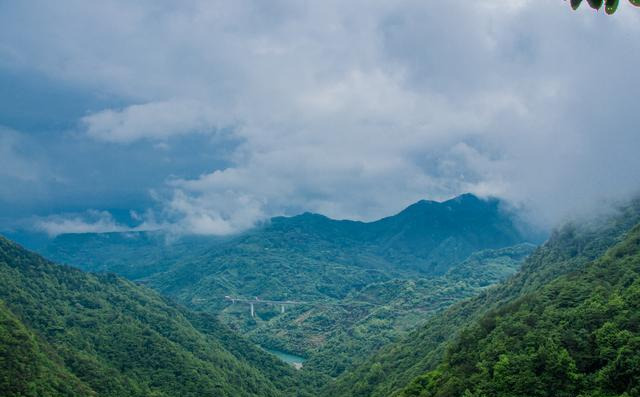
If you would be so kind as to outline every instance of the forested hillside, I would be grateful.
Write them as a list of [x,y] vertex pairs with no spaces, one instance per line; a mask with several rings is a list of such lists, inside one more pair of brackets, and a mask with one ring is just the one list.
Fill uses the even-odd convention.
[[297,375],[293,369],[232,333],[211,316],[191,313],[171,303],[154,292],[113,275],[94,275],[51,263],[0,237],[0,343],[1,361],[0,394],[4,396],[56,396],[60,395],[139,396],[259,396],[304,395],[304,386],[298,383]]
[[124,232],[102,233],[67,234],[59,235],[47,244],[41,252],[44,256],[53,260],[58,263],[69,264],[89,272],[113,272],[133,280],[138,280],[165,271],[179,263],[203,252],[224,239],[212,236],[184,236],[177,238],[163,232]]
[[[363,357],[425,322],[434,314],[459,300],[473,296],[484,288],[513,274],[534,246],[523,243],[535,239],[497,199],[483,199],[467,194],[445,202],[419,201],[396,215],[373,222],[337,221],[315,214],[273,218],[269,223],[238,236],[225,238],[186,237],[173,241],[158,233],[120,233],[58,236],[47,248],[48,255],[81,268],[96,271],[114,271],[140,281],[192,308],[216,314],[222,321],[260,345],[302,355],[309,358],[305,369],[336,377]],[[248,305],[232,305],[224,296],[257,297],[267,300],[294,300],[305,304],[289,306],[283,315],[279,306],[258,305],[255,318],[250,317]]]
[[417,378],[402,392],[401,396],[529,396],[533,397],[614,396],[640,396],[640,224],[629,233],[624,241],[616,245],[600,258],[580,270],[562,277],[537,291],[529,293],[508,304],[491,311],[462,331],[448,350],[442,363],[434,370]]
[[98,0],[0,0],[0,397],[640,397],[640,91],[640,0],[327,1],[323,0]]
[[[1,334],[9,373],[20,372],[23,377],[5,377],[1,384],[16,395],[81,395],[91,393],[102,395],[208,395],[202,391],[215,390],[214,395],[441,396],[549,396],[553,395],[636,396],[638,384],[624,379],[637,377],[637,277],[640,254],[640,199],[611,215],[566,225],[556,230],[548,241],[539,248],[526,244],[474,252],[462,261],[449,265],[445,274],[422,273],[414,267],[393,268],[382,254],[368,257],[377,269],[366,269],[355,254],[353,241],[326,227],[337,222],[307,214],[283,226],[273,221],[266,239],[263,229],[240,237],[237,244],[219,240],[170,270],[148,278],[150,285],[173,276],[177,290],[164,291],[195,307],[205,307],[236,328],[233,332],[208,313],[195,314],[178,307],[149,290],[113,275],[93,275],[50,263],[2,239]],[[189,277],[217,276],[220,288],[234,286],[225,275],[241,276],[240,268],[266,273],[259,258],[290,277],[304,277],[309,286],[342,277],[346,290],[305,293],[307,301],[280,313],[277,307],[259,308],[256,317],[250,317],[246,306],[213,302],[217,295],[197,295],[208,290],[187,289]],[[308,355],[304,369],[297,372],[238,336],[241,332],[257,343]],[[294,264],[309,265],[314,271],[297,272]],[[295,289],[299,286],[282,285],[275,275],[272,286]],[[259,280],[245,287],[264,288]],[[185,267],[189,262],[197,265],[190,274]],[[335,274],[317,273],[334,266]],[[295,299],[290,289],[282,298]],[[178,293],[183,287],[190,300]],[[295,247],[300,251],[284,259]]]
[[221,308],[227,304],[219,298],[231,294],[277,299],[312,299],[343,298],[353,291],[372,283],[386,281],[397,277],[443,275],[454,265],[480,250],[507,247],[532,240],[530,235],[522,231],[513,215],[505,211],[501,202],[495,199],[483,200],[468,194],[445,202],[419,201],[396,215],[373,222],[338,221],[314,214],[274,218],[267,224],[235,237],[220,239],[209,237],[185,237],[176,240],[166,239],[160,233],[119,233],[58,236],[43,252],[50,258],[90,271],[113,271],[133,279],[144,279],[157,289],[186,303],[198,301],[199,307]]
[[582,269],[589,263],[603,255],[608,249],[624,240],[629,232],[640,220],[640,200],[635,200],[615,214],[592,221],[569,224],[557,230],[548,241],[526,260],[520,271],[506,282],[484,292],[477,297],[453,306],[442,313],[431,318],[427,324],[411,333],[398,342],[386,346],[363,363],[347,372],[325,390],[325,395],[356,396],[387,396],[398,393],[415,378],[435,369],[441,363],[446,348],[459,332],[492,310],[500,308],[527,294],[533,294],[557,278]]
[[52,348],[39,338],[31,331],[12,313],[6,308],[4,304],[0,302],[0,392],[5,396],[95,396],[95,392],[64,367],[54,353]]
[[[383,346],[395,340],[417,326],[429,321],[430,317],[458,301],[478,294],[482,289],[505,279],[516,272],[524,260],[536,247],[527,243],[518,246],[494,250],[486,250],[472,255],[469,259],[454,267],[444,276],[427,278],[399,279],[371,284],[358,291],[354,291],[342,300],[322,305],[304,305],[293,307],[282,316],[276,310],[266,308],[266,317],[260,312],[254,326],[246,328],[248,336],[254,341],[273,347],[302,354],[310,358],[305,362],[305,369],[314,370],[336,377],[353,364]],[[231,310],[242,310],[238,315],[247,318],[246,307],[231,307],[223,311],[224,316]]]

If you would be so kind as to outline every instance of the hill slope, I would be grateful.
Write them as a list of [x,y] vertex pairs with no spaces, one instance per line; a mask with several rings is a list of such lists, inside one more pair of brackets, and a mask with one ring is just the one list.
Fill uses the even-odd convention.
[[112,272],[133,280],[138,280],[169,269],[170,267],[211,247],[224,239],[215,237],[187,236],[177,239],[159,231],[155,232],[123,232],[101,233],[67,234],[59,235],[47,244],[41,253],[47,258],[51,258],[58,263],[70,264],[88,272]]
[[233,294],[277,299],[294,298],[298,299],[343,298],[351,291],[372,283],[389,280],[396,277],[442,275],[451,267],[478,250],[508,247],[531,239],[516,226],[513,216],[503,211],[501,202],[495,199],[482,200],[472,195],[464,195],[445,202],[419,201],[398,214],[373,222],[339,221],[309,213],[289,218],[275,217],[267,224],[239,236],[224,239],[187,237],[167,243],[161,233],[114,233],[58,236],[43,252],[49,257],[85,270],[115,272],[134,280],[148,279],[155,288],[186,303],[199,300],[201,307],[221,307],[220,297]]
[[437,369],[417,378],[403,391],[402,396],[524,396],[539,397],[606,396],[640,396],[640,224],[622,242],[616,245],[600,258],[578,271],[559,278],[538,291],[527,294],[511,303],[490,312],[460,333]]
[[3,396],[71,396],[78,395],[93,396],[95,392],[66,369],[52,352],[50,347],[32,332],[12,313],[0,301],[0,390]]
[[290,218],[274,218],[268,225],[223,243],[213,246],[209,250],[149,278],[150,285],[186,304],[198,301],[199,307],[216,310],[227,305],[220,299],[226,295],[257,296],[267,299],[320,300],[344,298],[351,292],[370,284],[398,278],[443,275],[453,266],[477,251],[512,246],[528,240],[516,227],[514,218],[502,211],[498,200],[481,200],[469,194],[441,203],[424,201],[415,204],[395,216],[369,223],[333,220],[319,215],[305,214]]
[[477,297],[453,306],[442,313],[431,318],[427,324],[411,333],[398,342],[386,346],[359,365],[343,375],[325,390],[326,396],[389,396],[405,387],[413,379],[435,368],[442,360],[446,345],[457,335],[459,331],[491,310],[513,301],[518,298],[541,288],[558,277],[580,269],[605,253],[607,249],[623,240],[631,228],[640,222],[640,200],[636,200],[623,208],[614,216],[587,224],[574,225],[570,224],[556,231],[548,241],[526,260],[519,272],[507,281],[482,293]]
[[39,396],[74,395],[127,396],[276,396],[295,393],[299,387],[293,370],[275,358],[237,337],[210,316],[194,314],[178,307],[151,291],[115,276],[87,274],[75,269],[51,263],[0,237],[0,308],[0,349],[3,353],[0,394],[9,396],[28,395]]
[[[423,201],[415,204],[395,216],[370,223],[332,220],[323,216],[307,214],[291,218],[274,218],[269,225],[213,247],[199,256],[190,258],[164,272],[147,278],[150,286],[188,306],[213,313],[222,313],[221,319],[239,332],[250,336],[256,343],[309,357],[306,367],[336,377],[361,356],[379,347],[427,320],[430,315],[458,300],[478,293],[479,289],[449,278],[443,279],[444,274],[475,252],[493,248],[497,249],[523,242],[525,238],[519,231],[513,218],[501,210],[498,200],[482,200],[468,194],[443,203]],[[283,316],[279,307],[258,306],[256,319],[249,317],[247,306],[232,306],[224,299],[227,295],[275,300],[305,301],[307,305],[290,307]],[[369,286],[387,283],[391,290],[411,279],[421,281],[415,286],[401,287],[407,294],[387,302],[363,303],[358,294]],[[518,267],[522,258],[508,261],[511,269]],[[476,273],[488,285],[501,279],[488,280]],[[468,279],[475,275],[468,271]]]
[[[423,323],[433,314],[459,300],[476,294],[485,287],[501,280],[515,271],[531,249],[509,248],[530,239],[519,228],[513,215],[503,210],[501,202],[495,199],[484,200],[471,195],[464,195],[444,202],[421,201],[410,206],[396,215],[373,222],[339,221],[315,214],[274,218],[267,224],[241,235],[225,239],[187,238],[168,244],[160,233],[138,233],[59,236],[46,251],[54,257],[84,269],[115,272],[143,281],[153,288],[187,306],[218,315],[223,322],[259,344],[309,357],[306,367],[336,377],[363,355],[397,338],[412,328]],[[306,305],[289,307],[283,315],[279,307],[259,305],[256,318],[250,318],[247,306],[228,304],[227,295],[275,300],[305,301]],[[493,254],[458,268],[461,263],[480,251]],[[373,291],[385,295],[385,300],[369,301]],[[489,272],[478,273],[481,267]],[[457,273],[446,274],[455,268]]]
[[[517,271],[523,261],[536,247],[527,243],[517,246],[495,250],[485,250],[472,255],[469,259],[454,267],[444,276],[424,278],[400,279],[371,284],[335,303],[324,305],[304,305],[293,307],[284,314],[264,312],[268,308],[260,308],[255,326],[248,329],[247,336],[258,343],[283,350],[290,351],[309,357],[304,368],[323,372],[335,378],[353,364],[412,329],[428,321],[431,316],[458,301],[476,295],[486,287],[503,280]],[[239,315],[247,319],[246,307],[242,307]],[[222,314],[227,316],[231,310],[239,310],[230,306]]]

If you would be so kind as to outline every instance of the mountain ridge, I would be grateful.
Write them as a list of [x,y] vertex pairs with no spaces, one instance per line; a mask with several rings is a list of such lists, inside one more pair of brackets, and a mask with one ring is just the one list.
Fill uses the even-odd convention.
[[585,266],[561,276],[533,292],[528,293],[509,303],[487,313],[477,321],[464,328],[449,347],[440,365],[435,369],[413,380],[400,394],[405,397],[414,396],[430,397],[456,395],[516,395],[569,397],[576,396],[634,396],[640,394],[640,316],[640,223],[603,254]]
[[453,305],[439,315],[432,317],[428,323],[416,329],[397,342],[389,344],[340,377],[324,391],[323,396],[356,396],[379,397],[396,395],[415,378],[436,368],[445,353],[447,344],[468,324],[477,320],[486,313],[519,297],[535,291],[559,277],[577,271],[606,252],[611,247],[621,242],[632,228],[640,222],[640,199],[636,198],[618,208],[614,214],[593,222],[565,224],[554,231],[548,241],[537,249],[523,264],[519,272],[505,281],[486,290],[476,297]]
[[[150,239],[140,234],[138,240],[119,235],[61,236],[57,252],[49,251],[51,256],[89,271],[115,271],[148,286],[192,309],[214,314],[238,333],[249,336],[254,343],[304,356],[320,354],[329,362],[310,359],[308,365],[330,376],[338,376],[363,351],[379,348],[383,340],[391,340],[457,300],[471,296],[515,271],[523,259],[523,254],[511,255],[517,252],[529,253],[531,248],[517,249],[529,239],[519,229],[514,215],[504,210],[499,199],[481,199],[472,195],[465,195],[442,202],[421,200],[392,216],[369,222],[330,219],[322,215],[307,213],[291,217],[276,217],[270,222],[238,236],[213,241],[206,239],[179,241],[167,247],[160,235]],[[284,314],[271,307],[259,306],[253,318],[243,307],[231,304],[224,296],[257,297],[266,300],[302,301],[309,303],[307,307],[290,307]],[[362,305],[357,297],[368,285],[399,285],[404,296],[390,298],[388,305],[377,308]],[[482,280],[482,286],[473,281],[445,276],[452,269],[480,251],[494,252],[486,258],[467,263],[464,277]],[[482,265],[492,270],[489,278],[474,272],[472,267]],[[376,328],[385,334],[378,342],[372,339]],[[322,310],[337,304],[348,306],[339,310]],[[404,281],[420,280],[415,288]],[[140,245],[127,246],[130,241],[139,241]]]
[[[106,396],[203,396],[275,396],[292,393],[300,387],[293,369],[233,333],[211,316],[193,313],[150,290],[113,274],[90,274],[68,266],[55,264],[0,236],[0,341],[7,344],[18,337],[24,340],[32,340],[29,356],[33,358],[35,369],[24,373],[31,378],[21,381],[17,372],[24,364],[3,370],[2,395],[13,396],[101,395]],[[75,387],[67,388],[63,382],[51,383],[52,376],[56,379],[68,379]],[[6,352],[12,345],[0,345],[0,351]]]
[[[40,252],[58,261],[71,264],[88,271],[114,271],[133,279],[149,277],[154,271],[149,261],[141,265],[145,270],[136,272],[131,263],[136,261],[135,255],[127,255],[127,264],[115,263],[121,260],[115,253],[112,257],[102,259],[102,264],[95,260],[113,243],[106,240],[129,235],[148,240],[148,247],[142,244],[143,258],[155,255],[153,263],[159,264],[155,274],[169,269],[171,261],[176,262],[214,250],[221,244],[226,246],[251,241],[256,236],[281,233],[283,241],[276,241],[272,238],[270,244],[274,247],[281,247],[286,238],[292,238],[302,246],[310,244],[307,240],[311,235],[313,243],[321,243],[320,249],[327,246],[331,249],[341,243],[366,245],[365,250],[384,260],[412,267],[419,272],[444,274],[450,265],[463,260],[476,249],[499,248],[525,242],[537,242],[538,236],[522,227],[516,215],[503,209],[504,203],[496,198],[481,199],[471,194],[465,194],[442,202],[422,200],[412,204],[395,214],[369,222],[332,219],[323,215],[309,212],[289,217],[281,216],[273,218],[261,225],[237,235],[224,237],[184,236],[171,242],[164,238],[162,232],[133,232],[94,234],[67,234],[58,236],[44,249]],[[178,251],[181,255],[159,254],[168,248]],[[67,246],[73,247],[74,252],[68,252]],[[87,250],[86,255],[81,254],[83,250]],[[91,244],[99,245],[92,249]]]

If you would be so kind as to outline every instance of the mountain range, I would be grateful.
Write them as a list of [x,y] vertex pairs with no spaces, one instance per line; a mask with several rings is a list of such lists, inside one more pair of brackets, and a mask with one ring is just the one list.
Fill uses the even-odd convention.
[[393,216],[369,223],[343,220],[335,220],[316,214],[307,213],[292,217],[275,217],[265,224],[242,234],[225,238],[187,236],[170,241],[171,236],[151,232],[59,235],[41,252],[48,257],[87,271],[115,272],[131,279],[145,281],[165,294],[176,297],[182,302],[198,301],[205,306],[220,306],[219,297],[227,295],[259,296],[264,298],[308,300],[345,297],[348,293],[371,283],[389,280],[398,277],[443,275],[453,266],[480,250],[502,248],[534,240],[502,202],[496,199],[483,199],[467,194],[444,202],[420,201]]
[[[468,194],[443,202],[419,201],[395,215],[372,222],[334,220],[321,215],[307,213],[292,217],[276,217],[263,225],[240,235],[222,238],[188,236],[168,241],[162,233],[121,233],[60,235],[42,252],[47,256],[89,271],[115,272],[147,285],[189,308],[214,314],[224,323],[262,346],[297,354],[309,358],[306,367],[332,377],[340,374],[364,353],[378,348],[428,319],[430,315],[461,299],[475,295],[479,290],[512,274],[534,246],[525,244],[535,238],[504,203],[496,199],[483,199]],[[250,317],[248,305],[230,305],[227,296],[268,300],[305,302],[305,305],[290,305],[284,314],[277,305],[257,305],[255,317]],[[474,262],[478,269],[473,277],[468,260],[474,255],[485,259]],[[468,270],[466,277],[454,277],[466,261]],[[371,302],[372,291],[379,291],[379,298]]]
[[[640,395],[640,330],[638,326],[640,279],[640,200],[633,200],[613,214],[561,225],[539,248],[526,240],[536,241],[499,202],[467,195],[442,203],[418,202],[395,216],[370,223],[334,220],[315,214],[275,218],[265,225],[237,236],[215,238],[190,236],[171,241],[160,232],[60,236],[47,246],[48,253],[74,266],[57,265],[0,237],[0,390],[4,396],[176,395],[283,396],[608,396],[627,397]],[[297,371],[257,345],[306,356],[303,369]],[[253,318],[246,304],[228,302],[222,294],[248,298],[256,305]],[[283,314],[280,305],[259,302],[280,299],[292,300]]]
[[[499,316],[505,316],[504,322],[520,321],[522,316],[528,316],[532,322],[541,316],[547,305],[557,308],[550,323],[530,323],[528,329],[513,330],[513,344],[506,338],[500,341],[504,354],[528,346],[520,344],[529,333],[551,338],[556,345],[565,349],[575,363],[579,363],[583,354],[599,355],[595,339],[597,330],[615,317],[602,313],[593,317],[589,330],[581,330],[582,323],[567,321],[571,309],[590,299],[609,299],[621,294],[626,295],[637,277],[638,256],[637,235],[640,222],[640,199],[635,199],[616,210],[615,214],[566,224],[555,230],[547,242],[536,250],[522,265],[521,269],[513,276],[469,300],[463,301],[433,317],[423,326],[417,328],[397,342],[387,345],[344,374],[326,388],[323,395],[332,396],[354,396],[429,395],[450,396],[466,395],[523,396],[554,396],[560,393],[589,396],[625,396],[638,395],[631,376],[624,385],[632,385],[628,391],[598,390],[598,386],[587,383],[598,376],[597,371],[612,362],[613,356],[601,357],[599,365],[591,368],[580,368],[582,375],[566,385],[566,389],[515,392],[507,390],[487,392],[469,385],[470,377],[453,388],[452,384],[428,383],[437,374],[432,371],[448,371],[448,366],[464,365],[470,376],[474,371],[469,367],[479,368],[478,358],[483,354],[480,339],[466,338],[468,330],[486,326],[485,331],[492,331]],[[594,343],[590,345],[573,346],[574,341],[556,339],[559,327],[572,332],[585,332],[583,342]],[[536,368],[520,368],[510,375],[525,378],[542,374],[546,366]],[[456,348],[480,354],[464,360],[454,361]],[[540,349],[542,339],[527,341],[529,349]],[[640,329],[635,325],[626,329],[630,336],[640,336]],[[625,247],[624,260],[617,260],[615,254],[621,247]],[[628,284],[620,283],[620,273],[629,275]],[[536,310],[522,303],[536,300]],[[626,313],[637,317],[638,311],[628,307]],[[603,286],[608,286],[610,294],[601,297]],[[600,274],[600,279],[593,280],[594,273]],[[589,317],[589,313],[581,313],[582,317]],[[575,391],[584,390],[584,395]],[[492,359],[500,358],[499,354]]]

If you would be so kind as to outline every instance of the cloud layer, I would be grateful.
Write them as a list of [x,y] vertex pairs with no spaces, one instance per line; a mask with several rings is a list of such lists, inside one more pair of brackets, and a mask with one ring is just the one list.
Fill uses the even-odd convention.
[[[373,219],[396,211],[421,198],[443,199],[464,192],[500,196],[517,205],[525,205],[539,224],[552,224],[576,209],[588,209],[601,200],[630,194],[640,187],[639,114],[634,108],[640,87],[635,71],[640,59],[640,12],[624,6],[612,19],[585,9],[575,13],[561,0],[487,0],[482,2],[450,1],[440,7],[424,1],[320,1],[316,2],[240,0],[232,1],[190,1],[178,3],[159,1],[85,3],[22,2],[0,5],[0,65],[9,69],[28,69],[85,90],[118,98],[118,105],[92,110],[76,119],[77,133],[115,151],[114,146],[148,145],[165,150],[193,133],[235,141],[220,154],[225,161],[203,165],[205,172],[179,175],[167,173],[148,204],[164,222],[187,232],[224,234],[242,230],[269,216],[314,210],[338,218]],[[192,147],[193,156],[204,148]]]
[[154,102],[138,105],[132,105],[120,110],[107,109],[86,116],[81,119],[82,126],[90,137],[109,142],[128,143],[143,139],[164,140],[172,136],[200,132],[211,132],[217,130],[216,125],[224,120],[205,104],[189,100],[185,101],[170,101]]
[[54,237],[60,234],[69,233],[96,233],[119,232],[129,231],[130,228],[117,222],[109,212],[103,211],[90,210],[85,213],[81,214],[58,216],[52,216],[42,219],[35,220],[35,228],[48,234],[49,236]]

